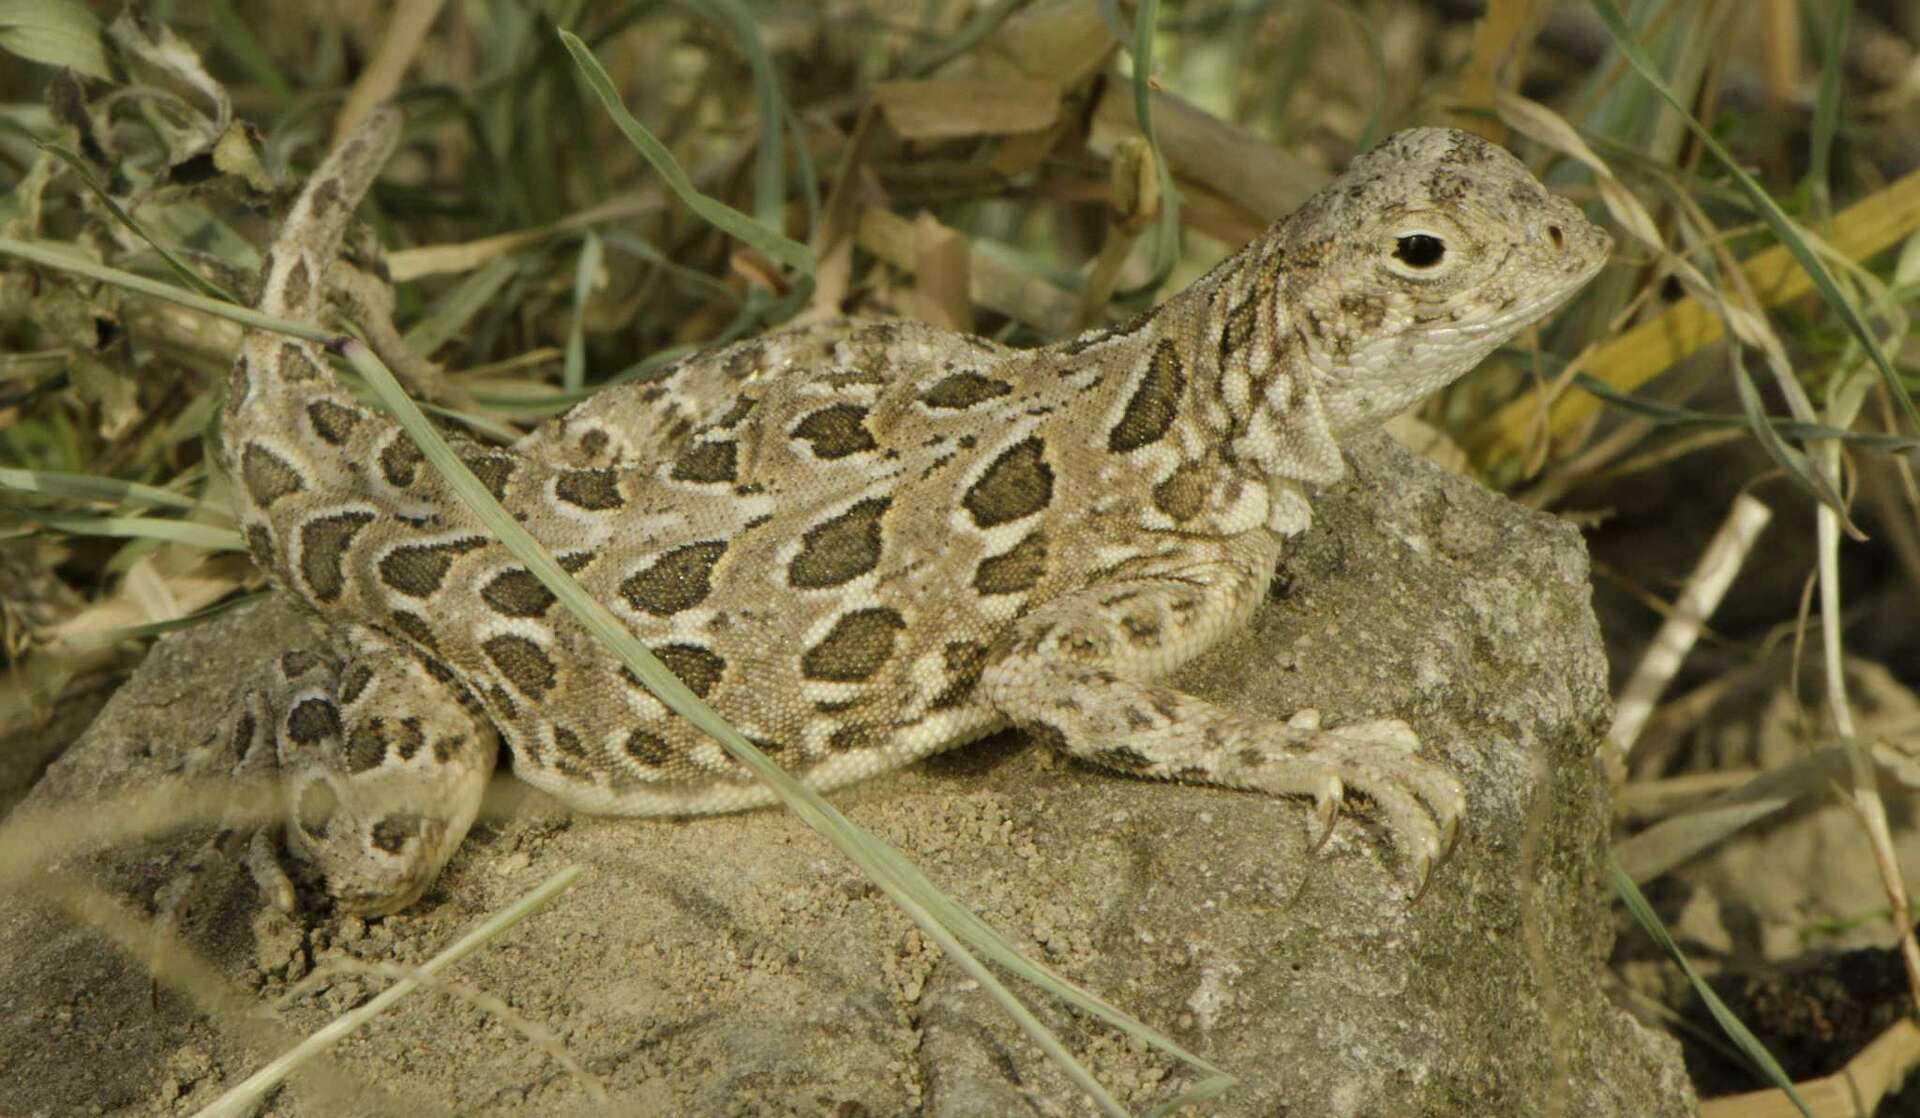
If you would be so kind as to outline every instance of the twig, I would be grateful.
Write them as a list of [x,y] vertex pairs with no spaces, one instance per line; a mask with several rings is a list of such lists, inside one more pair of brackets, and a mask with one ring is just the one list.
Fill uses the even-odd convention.
[[1743,492],[1700,558],[1676,604],[1620,693],[1614,722],[1605,739],[1609,766],[1624,774],[1633,747],[1658,701],[1742,566],[1762,530],[1772,518],[1770,508]]

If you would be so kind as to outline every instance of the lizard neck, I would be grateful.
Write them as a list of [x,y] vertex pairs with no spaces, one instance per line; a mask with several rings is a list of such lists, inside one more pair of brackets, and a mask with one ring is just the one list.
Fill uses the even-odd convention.
[[1288,247],[1277,229],[1248,244],[1180,294],[1165,302],[1153,317],[1162,336],[1177,339],[1190,370],[1183,407],[1230,461],[1251,466],[1275,489],[1296,489],[1300,483],[1322,484],[1336,480],[1345,473],[1336,431],[1323,398],[1323,382],[1315,368],[1317,321],[1310,312],[1289,311]]

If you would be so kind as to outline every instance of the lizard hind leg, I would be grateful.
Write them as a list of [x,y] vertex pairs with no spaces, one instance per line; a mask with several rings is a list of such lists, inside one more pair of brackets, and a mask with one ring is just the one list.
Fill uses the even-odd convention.
[[[485,718],[461,705],[419,660],[378,637],[357,634],[345,641],[340,657],[297,651],[282,656],[275,670],[280,684],[274,733],[286,814],[285,840],[289,854],[318,872],[339,909],[361,915],[382,915],[408,907],[433,883],[470,828],[495,764],[500,738]],[[255,879],[270,881],[257,848],[253,856]]]

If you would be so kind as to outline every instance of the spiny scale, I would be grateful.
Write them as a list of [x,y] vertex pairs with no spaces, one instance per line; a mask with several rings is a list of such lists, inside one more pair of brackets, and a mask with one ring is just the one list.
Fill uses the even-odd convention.
[[[466,445],[462,457],[508,509],[696,693],[815,787],[847,784],[1012,723],[1075,756],[1125,772],[1315,798],[1327,820],[1349,790],[1370,799],[1424,874],[1448,845],[1465,807],[1459,782],[1418,755],[1412,732],[1392,719],[1333,729],[1254,721],[1155,682],[1245,620],[1266,590],[1281,541],[1311,521],[1303,486],[1341,475],[1339,444],[1450,380],[1575,291],[1605,260],[1609,240],[1501,150],[1465,133],[1423,128],[1395,135],[1288,218],[1177,297],[1132,322],[1024,352],[907,322],[846,322],[781,331],[688,360],[659,383],[608,390],[506,450]],[[584,811],[627,814],[711,813],[767,802],[770,796],[716,746],[647,695],[470,516],[394,423],[355,404],[311,346],[254,332],[233,372],[224,426],[238,513],[253,555],[337,634],[330,653],[275,665],[238,708],[253,712],[242,751],[285,772],[292,852],[315,863],[346,908],[388,912],[417,898],[458,844],[491,766],[495,730],[513,752],[514,773]],[[260,304],[269,312],[312,319],[322,311],[345,220],[398,139],[398,114],[381,109],[317,171],[273,246]]]

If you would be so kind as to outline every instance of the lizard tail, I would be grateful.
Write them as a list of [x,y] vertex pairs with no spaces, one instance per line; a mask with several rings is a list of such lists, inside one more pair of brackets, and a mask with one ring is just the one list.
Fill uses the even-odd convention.
[[258,308],[271,315],[309,323],[318,321],[328,294],[326,276],[338,252],[353,211],[397,145],[403,120],[398,110],[384,105],[375,108],[344,141],[338,144],[314,172],[276,235],[266,262]]
[[[248,329],[228,379],[220,442],[222,461],[232,479],[235,511],[251,552],[282,586],[295,590],[317,607],[341,597],[340,557],[317,561],[316,543],[345,542],[338,526],[361,527],[374,516],[364,481],[367,466],[399,433],[392,421],[360,406],[335,379],[319,346],[265,330]],[[257,309],[275,317],[316,326],[324,321],[339,249],[352,213],[396,145],[402,120],[397,110],[378,107],[326,157],[299,196],[274,239],[265,260]],[[304,553],[294,545],[298,539],[308,540]]]

